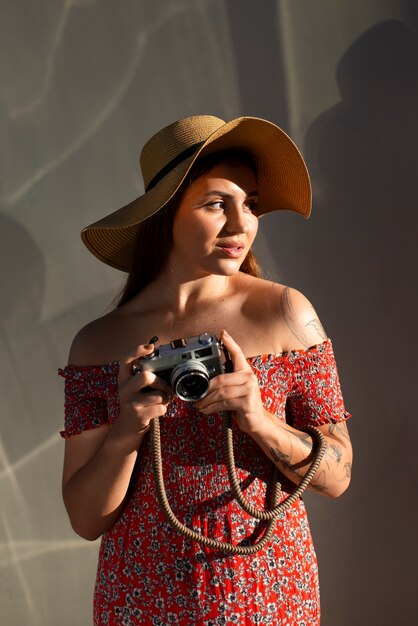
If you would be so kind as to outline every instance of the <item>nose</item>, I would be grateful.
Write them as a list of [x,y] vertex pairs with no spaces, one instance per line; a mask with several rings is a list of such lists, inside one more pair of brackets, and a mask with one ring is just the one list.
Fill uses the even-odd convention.
[[230,234],[246,233],[249,229],[248,218],[248,212],[244,211],[243,207],[233,204],[226,213],[226,219],[224,229]]

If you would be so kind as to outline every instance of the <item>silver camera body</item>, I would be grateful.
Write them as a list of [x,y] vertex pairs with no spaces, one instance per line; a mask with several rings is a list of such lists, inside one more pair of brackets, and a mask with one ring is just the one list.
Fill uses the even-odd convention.
[[178,397],[185,401],[196,401],[204,397],[208,393],[210,379],[225,372],[222,362],[222,355],[225,351],[217,337],[209,333],[203,333],[194,337],[177,339],[155,348],[152,354],[138,359],[137,363],[133,368],[133,374],[142,371],[151,371],[157,376],[162,378],[171,386]]

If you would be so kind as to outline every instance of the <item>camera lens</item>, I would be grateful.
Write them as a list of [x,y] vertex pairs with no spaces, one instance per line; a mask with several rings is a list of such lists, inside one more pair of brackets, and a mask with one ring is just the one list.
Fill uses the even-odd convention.
[[189,360],[177,365],[173,370],[171,374],[171,384],[177,396],[181,399],[187,401],[196,401],[202,398],[207,394],[209,386],[209,376],[207,368],[201,362],[194,360]]

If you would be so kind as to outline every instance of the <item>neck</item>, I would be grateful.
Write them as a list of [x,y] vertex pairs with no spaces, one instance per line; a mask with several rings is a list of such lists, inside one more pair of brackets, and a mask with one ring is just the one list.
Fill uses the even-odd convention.
[[165,306],[177,315],[185,314],[195,307],[209,302],[218,301],[229,291],[232,277],[223,275],[217,275],[211,274],[204,276],[181,276],[174,267],[169,266],[156,280],[152,285],[154,293],[158,293],[158,299],[161,304]]

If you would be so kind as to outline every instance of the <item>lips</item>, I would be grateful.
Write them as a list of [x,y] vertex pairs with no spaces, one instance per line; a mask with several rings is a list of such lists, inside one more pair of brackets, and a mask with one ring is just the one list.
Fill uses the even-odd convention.
[[218,248],[227,256],[231,258],[236,258],[240,257],[245,247],[241,242],[225,242],[217,244],[217,248]]

